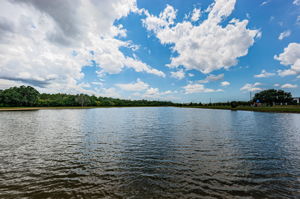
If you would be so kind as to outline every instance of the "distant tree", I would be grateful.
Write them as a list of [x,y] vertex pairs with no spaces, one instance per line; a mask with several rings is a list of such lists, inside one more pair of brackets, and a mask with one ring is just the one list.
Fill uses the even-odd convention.
[[270,90],[265,90],[255,94],[253,101],[255,102],[260,101],[258,102],[264,103],[270,106],[271,106],[274,104],[285,104],[285,103],[289,104],[293,102],[293,99],[291,93],[281,90],[269,89]]
[[39,92],[37,90],[30,86],[21,86],[19,87],[14,87],[4,90],[0,92],[0,104],[4,105],[5,106],[34,106],[37,104],[39,96]]
[[88,105],[89,101],[90,103],[89,96],[84,94],[79,94],[81,95],[77,95],[75,99],[75,101],[79,103],[82,107]]
[[232,109],[233,108],[237,108],[238,107],[238,103],[235,101],[233,101],[230,103]]
[[73,95],[61,93],[53,94],[46,94],[48,93],[39,94],[39,92],[32,87],[28,86],[23,86],[19,87],[14,87],[4,90],[0,90],[0,106],[43,106],[47,107],[52,106],[170,106],[179,105],[168,101],[159,101],[137,100],[130,100],[118,99],[107,97],[101,97],[85,95],[86,94]]

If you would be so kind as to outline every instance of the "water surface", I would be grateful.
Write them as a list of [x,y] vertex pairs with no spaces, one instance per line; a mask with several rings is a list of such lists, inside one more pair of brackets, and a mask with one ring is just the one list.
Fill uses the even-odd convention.
[[264,113],[240,111],[214,110],[179,108],[102,108],[100,109],[65,110],[52,110],[0,112],[0,198],[300,198],[300,114]]

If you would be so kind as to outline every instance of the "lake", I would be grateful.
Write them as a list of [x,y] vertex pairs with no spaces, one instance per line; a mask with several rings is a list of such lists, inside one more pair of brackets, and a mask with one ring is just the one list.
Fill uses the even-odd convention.
[[300,114],[266,113],[238,111],[162,107],[164,108],[109,108],[69,110],[52,110],[0,112],[0,198],[300,198]]

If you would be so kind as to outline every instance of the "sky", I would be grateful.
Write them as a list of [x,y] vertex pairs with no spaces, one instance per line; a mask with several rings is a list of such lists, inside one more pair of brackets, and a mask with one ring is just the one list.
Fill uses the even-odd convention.
[[222,102],[236,100],[249,100],[255,93],[265,89],[281,89],[300,97],[300,0],[188,0],[62,0],[0,0],[0,89],[5,89],[13,86],[28,85],[35,87],[38,91],[48,93],[67,93],[71,94],[84,93],[91,95],[131,99],[166,100],[177,102]]

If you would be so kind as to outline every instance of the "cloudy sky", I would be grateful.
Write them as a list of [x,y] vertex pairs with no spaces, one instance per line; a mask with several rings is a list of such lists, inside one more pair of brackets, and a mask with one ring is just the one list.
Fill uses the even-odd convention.
[[238,100],[248,100],[251,93],[270,88],[283,89],[290,92],[295,96],[300,96],[300,0],[179,0],[50,0],[0,0],[0,89],[22,85],[32,85],[41,92],[54,93],[58,92],[73,93],[84,93],[105,96],[134,99],[149,99],[170,100],[178,102],[198,102]]

